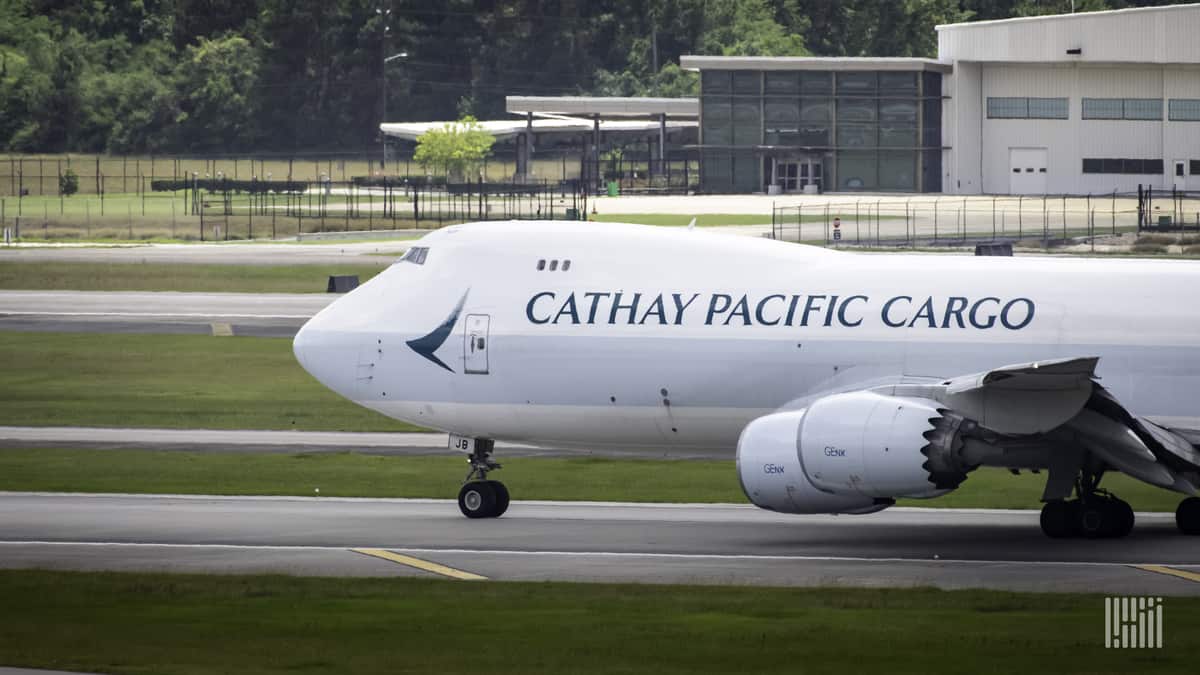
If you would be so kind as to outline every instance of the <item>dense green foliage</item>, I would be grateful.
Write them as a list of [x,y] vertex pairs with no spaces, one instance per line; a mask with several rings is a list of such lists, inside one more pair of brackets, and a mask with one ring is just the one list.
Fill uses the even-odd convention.
[[413,159],[427,169],[432,168],[443,174],[459,180],[472,178],[467,175],[468,170],[477,168],[489,154],[496,138],[482,128],[475,118],[469,115],[454,123],[445,123],[441,128],[430,129],[419,137]]
[[[503,117],[505,94],[694,95],[697,76],[677,67],[681,54],[931,56],[935,50],[934,24],[1068,11],[1071,0],[525,0],[75,0],[0,0],[0,148],[20,152],[236,152],[366,148],[376,141],[386,75],[388,121]],[[1078,0],[1079,10],[1167,3],[1160,0]],[[409,54],[384,65],[384,57],[402,52]]]

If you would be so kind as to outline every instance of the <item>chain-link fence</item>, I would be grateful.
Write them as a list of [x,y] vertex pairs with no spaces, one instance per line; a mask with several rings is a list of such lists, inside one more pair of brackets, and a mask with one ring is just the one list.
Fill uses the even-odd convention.
[[866,196],[826,195],[797,203],[773,206],[772,235],[776,239],[826,244],[842,242],[864,245],[934,245],[974,241],[1007,241],[1036,239],[1047,243],[1081,237],[1156,229],[1175,231],[1200,230],[1200,193],[1146,191],[1135,194],[967,197],[923,195],[905,196]]
[[11,240],[133,240],[176,239],[205,241],[239,239],[276,239],[308,233],[439,228],[447,224],[475,220],[540,219],[580,219],[586,212],[586,196],[577,180],[520,183],[448,182],[423,178],[361,178],[349,181],[303,181],[215,178],[162,179],[150,182],[149,189],[137,193],[8,197],[0,198],[0,225]]

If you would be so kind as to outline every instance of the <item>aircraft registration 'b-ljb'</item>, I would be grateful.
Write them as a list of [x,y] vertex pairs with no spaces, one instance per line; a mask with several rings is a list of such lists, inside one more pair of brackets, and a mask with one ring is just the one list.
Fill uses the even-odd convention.
[[742,488],[756,506],[787,513],[871,513],[904,497],[935,497],[956,489],[979,467],[1046,470],[1042,527],[1049,536],[1123,536],[1134,526],[1131,507],[1098,487],[1105,472],[1118,472],[1188,496],[1176,512],[1180,529],[1192,535],[1200,531],[1200,306],[1179,294],[1200,285],[1200,266],[1187,261],[1161,261],[856,254],[744,237],[611,223],[513,222],[450,226],[422,238],[396,264],[314,316],[293,343],[300,364],[333,391],[391,417],[450,432],[454,448],[468,453],[473,471],[458,496],[467,517],[500,516],[508,505],[508,489],[488,477],[495,439],[568,448],[626,447],[735,454]]

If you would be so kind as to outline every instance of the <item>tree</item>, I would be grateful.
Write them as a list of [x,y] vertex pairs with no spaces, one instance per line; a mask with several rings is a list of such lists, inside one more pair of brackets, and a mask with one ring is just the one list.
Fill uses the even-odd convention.
[[257,53],[246,38],[232,35],[212,40],[202,39],[198,44],[187,48],[179,72],[181,91],[178,119],[182,139],[190,148],[230,152],[253,144],[256,113],[253,103],[259,63]]
[[468,169],[476,168],[490,153],[496,138],[478,125],[478,121],[473,117],[467,116],[454,123],[446,123],[440,128],[431,129],[420,136],[417,140],[417,147],[413,159],[427,170],[430,166],[443,169],[447,177],[464,178]]

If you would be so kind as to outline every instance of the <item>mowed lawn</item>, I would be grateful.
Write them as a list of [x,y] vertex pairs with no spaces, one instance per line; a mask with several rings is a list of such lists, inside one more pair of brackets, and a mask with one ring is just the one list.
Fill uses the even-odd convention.
[[28,333],[0,332],[0,425],[208,428],[219,429],[282,429],[372,431],[405,431],[415,427],[383,417],[349,402],[325,388],[300,367],[293,356],[290,339],[160,335]]
[[[244,454],[240,453],[42,448],[0,448],[0,491],[97,492],[313,496],[319,488],[321,496],[436,498],[454,498],[466,469],[463,456],[383,456],[348,453]],[[495,455],[505,468],[492,476],[505,482],[517,500],[609,501],[691,503],[745,503],[732,460],[666,460],[583,457],[510,457],[501,450]],[[1014,476],[1000,469],[979,469],[952,494],[932,500],[900,500],[902,506],[1037,509],[1046,474]],[[1106,476],[1103,484],[1141,511],[1173,511],[1183,497],[1118,474]]]
[[0,664],[51,669],[128,674],[417,673],[571,674],[832,673],[1193,673],[1200,646],[1200,599],[1173,597],[1166,600],[1163,649],[1105,650],[1103,596],[919,589],[824,589],[457,581],[404,578],[345,579],[260,576],[0,571]]
[[382,271],[391,262],[381,258],[370,262],[335,265],[221,265],[199,264],[43,262],[0,262],[0,289],[15,290],[146,291],[296,293],[319,293],[325,291],[328,277],[332,275],[357,275],[362,283]]

